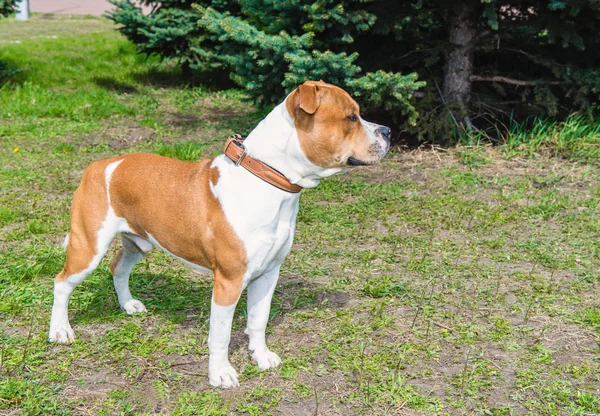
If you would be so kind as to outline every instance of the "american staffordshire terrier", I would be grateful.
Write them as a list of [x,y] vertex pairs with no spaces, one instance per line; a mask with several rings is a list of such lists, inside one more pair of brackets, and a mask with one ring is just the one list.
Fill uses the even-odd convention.
[[147,311],[143,303],[132,297],[129,288],[129,277],[134,265],[156,246],[193,268],[213,271],[214,277],[208,342],[209,352],[209,383],[214,386],[229,387],[238,386],[238,375],[229,362],[228,352],[233,314],[241,292],[247,287],[247,332],[252,360],[263,370],[281,366],[281,359],[266,346],[265,337],[271,302],[282,264],[292,245],[301,189],[316,187],[322,179],[353,166],[373,164],[383,158],[390,148],[390,128],[365,121],[361,118],[358,104],[341,88],[322,82],[308,81],[295,90],[262,121],[245,140],[229,139],[224,155],[194,163],[184,162],[151,154],[130,154],[94,162],[85,171],[72,203],[70,231],[65,241],[67,263],[55,279],[53,304],[49,335],[50,342],[67,343],[75,339],[68,318],[68,304],[71,293],[99,264],[114,237],[120,232],[123,246],[109,265],[120,305],[128,314]]

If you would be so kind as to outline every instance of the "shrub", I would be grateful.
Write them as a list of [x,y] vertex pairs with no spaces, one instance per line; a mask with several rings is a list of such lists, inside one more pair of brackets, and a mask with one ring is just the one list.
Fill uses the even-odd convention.
[[361,54],[348,48],[357,34],[375,31],[375,16],[361,9],[357,1],[348,1],[338,4],[333,1],[311,4],[302,1],[270,2],[243,0],[235,4],[218,0],[200,2],[192,8],[192,1],[146,3],[155,7],[152,13],[146,16],[128,0],[112,1],[118,8],[109,15],[114,21],[123,25],[121,31],[138,45],[138,51],[177,60],[185,66],[201,70],[226,68],[233,81],[242,86],[257,104],[266,105],[277,103],[289,92],[308,79],[322,80],[344,87],[370,112],[383,113],[400,123],[406,121],[414,126],[417,115],[413,100],[415,91],[425,85],[414,72],[406,75],[372,64],[372,71],[366,72],[356,63]]
[[0,0],[0,17],[4,16],[5,17],[6,17],[12,14],[16,11],[16,4],[17,0]]
[[[510,4],[500,0],[418,0],[406,2],[391,0],[292,0],[284,2],[251,0],[205,0],[192,7],[193,0],[146,0],[153,10],[147,17],[128,0],[112,0],[118,9],[109,16],[123,27],[119,29],[138,45],[139,51],[180,61],[185,67],[224,70],[259,103],[268,105],[281,99],[284,94],[307,79],[321,79],[347,88],[370,111],[412,126],[420,112],[420,125],[410,130],[422,139],[447,141],[448,136],[460,137],[466,132],[503,135],[510,120],[519,122],[530,116],[563,119],[575,110],[588,115],[596,108],[600,90],[600,48],[596,29],[600,23],[600,3],[594,0],[525,0]],[[415,90],[421,98],[415,107]]]

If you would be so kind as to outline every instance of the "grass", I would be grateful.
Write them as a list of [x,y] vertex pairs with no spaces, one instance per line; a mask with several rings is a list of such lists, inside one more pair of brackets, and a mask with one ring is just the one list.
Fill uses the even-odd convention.
[[520,124],[511,123],[511,127],[504,140],[505,144],[504,150],[509,154],[520,153],[532,156],[543,151],[551,152],[554,157],[563,156],[574,160],[591,161],[600,160],[600,125],[588,116],[580,114],[572,114],[561,122],[554,122],[543,119],[528,119]]
[[[587,114],[573,113],[561,121],[531,116],[521,122],[517,122],[511,119],[507,130],[499,134],[499,138],[495,140],[503,143],[502,152],[508,157],[536,157],[540,155],[565,158],[570,160],[586,162],[595,162],[600,160],[600,124],[597,118]],[[471,133],[459,133],[459,142],[475,152],[459,152],[459,157],[463,158],[467,163],[486,163],[478,155],[489,141],[489,136],[484,132],[479,131]]]
[[260,118],[238,90],[216,91],[204,85],[182,85],[177,69],[140,56],[104,19],[35,18],[25,24],[0,21],[0,58],[19,70],[0,91],[0,320],[0,414],[223,414],[262,415],[272,414],[577,415],[600,413],[600,211],[600,169],[591,156],[568,161],[533,148],[469,146],[440,150],[393,151],[381,165],[330,178],[302,195],[295,245],[285,264],[273,304],[267,342],[285,361],[279,370],[263,373],[249,360],[242,298],[234,322],[230,359],[241,375],[241,388],[230,392],[211,388],[207,384],[207,340],[211,277],[195,273],[162,253],[153,252],[132,272],[132,292],[147,305],[148,314],[131,317],[119,310],[106,260],[73,294],[70,313],[78,341],[65,347],[46,342],[54,275],[61,269],[65,255],[60,245],[68,228],[70,200],[85,167],[94,160],[126,152],[147,151],[190,160],[217,154],[229,133],[248,131]]

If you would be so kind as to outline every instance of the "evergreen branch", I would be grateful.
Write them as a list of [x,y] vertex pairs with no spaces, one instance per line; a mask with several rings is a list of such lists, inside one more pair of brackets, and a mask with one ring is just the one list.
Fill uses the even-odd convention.
[[307,33],[300,36],[292,36],[283,31],[277,35],[270,35],[258,29],[243,19],[219,12],[213,8],[209,7],[205,8],[193,3],[192,8],[199,12],[200,18],[197,23],[207,31],[217,36],[220,42],[231,41],[251,47],[255,47],[266,50],[277,52],[283,49],[303,49],[312,46],[313,37],[312,33]]
[[394,61],[400,61],[408,57],[413,54],[418,53],[426,52],[431,50],[434,48],[425,48],[423,49],[416,49],[409,51],[409,52],[402,55],[400,57],[394,58]]
[[3,17],[7,17],[12,13],[16,12],[17,9],[16,4],[16,0],[0,0],[0,17],[5,16]]
[[496,82],[503,83],[520,86],[534,86],[542,84],[553,85],[561,85],[564,83],[560,81],[551,81],[537,80],[533,81],[523,80],[514,79],[502,76],[486,76],[472,75],[469,80],[473,82],[479,81],[484,82]]
[[544,66],[548,68],[557,67],[564,67],[566,66],[559,63],[543,57],[534,55],[523,50],[509,47],[504,47],[501,49],[511,52],[517,53],[523,55],[528,58],[532,62]]

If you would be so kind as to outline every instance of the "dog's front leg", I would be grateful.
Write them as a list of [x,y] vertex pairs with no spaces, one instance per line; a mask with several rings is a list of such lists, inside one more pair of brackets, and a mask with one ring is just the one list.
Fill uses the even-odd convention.
[[[215,284],[211,304],[210,324],[208,341],[209,353],[209,381],[212,386],[226,388],[239,386],[238,377],[236,370],[231,365],[228,358],[228,352],[231,334],[232,322],[237,302],[239,298],[240,289],[230,287],[221,279],[215,279]],[[230,297],[232,291],[237,291],[237,295],[233,299],[233,303],[225,306],[221,305],[223,299],[227,299],[228,295],[223,293],[228,292]]]
[[249,337],[249,349],[251,353],[252,360],[257,363],[259,369],[264,370],[274,368],[282,364],[281,360],[278,355],[268,349],[266,343],[265,332],[269,317],[272,297],[278,280],[280,265],[279,265],[252,281],[248,286],[247,299],[248,320],[246,332]]

